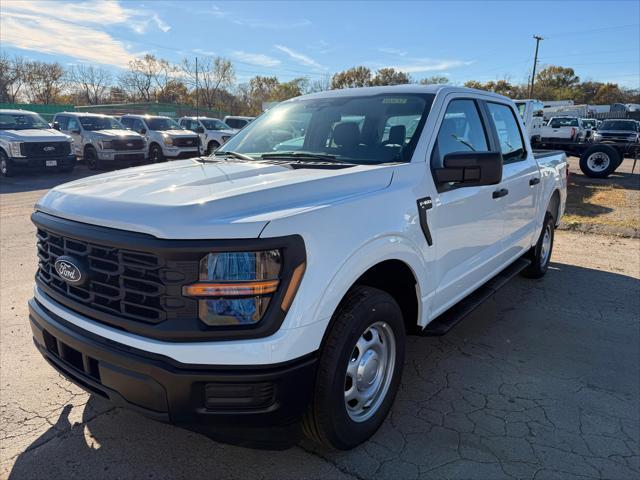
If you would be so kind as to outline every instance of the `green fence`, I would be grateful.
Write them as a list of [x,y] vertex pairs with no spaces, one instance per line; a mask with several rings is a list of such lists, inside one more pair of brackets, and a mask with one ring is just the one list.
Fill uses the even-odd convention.
[[230,113],[219,110],[210,110],[201,108],[196,112],[195,107],[189,105],[154,103],[136,103],[80,106],[76,106],[68,104],[49,104],[45,105],[35,104],[12,104],[0,103],[0,109],[19,109],[31,111],[38,113],[49,122],[56,113],[67,111],[77,111],[99,113],[111,115],[123,115],[127,113],[138,114],[147,114],[168,116],[174,118],[178,118],[184,116],[195,116],[195,115],[211,117],[222,118]]
[[0,103],[0,109],[18,109],[30,111],[38,113],[46,120],[50,122],[55,114],[64,111],[74,111],[75,109],[74,105],[66,104],[49,104],[45,105],[37,104],[12,104]]

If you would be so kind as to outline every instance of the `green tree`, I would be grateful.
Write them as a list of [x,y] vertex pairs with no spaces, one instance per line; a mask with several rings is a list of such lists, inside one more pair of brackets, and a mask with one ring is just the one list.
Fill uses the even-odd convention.
[[375,75],[371,80],[370,84],[374,86],[396,85],[405,84],[411,83],[411,78],[406,72],[397,71],[393,68],[382,68],[377,71]]
[[446,84],[450,83],[449,78],[445,76],[437,75],[433,75],[435,76],[432,76],[421,79],[419,83],[423,85],[442,84]]
[[593,100],[595,104],[605,104],[622,103],[625,101],[625,97],[623,93],[617,84],[608,83],[602,85],[598,88],[597,92]]
[[369,68],[362,66],[358,66],[347,70],[337,73],[332,77],[331,84],[332,89],[363,87],[370,86],[372,81],[372,74]]

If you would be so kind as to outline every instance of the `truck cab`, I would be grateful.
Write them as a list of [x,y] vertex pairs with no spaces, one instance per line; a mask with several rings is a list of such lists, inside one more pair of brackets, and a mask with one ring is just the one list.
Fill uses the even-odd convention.
[[78,384],[124,407],[232,442],[280,449],[298,441],[302,432],[317,443],[337,449],[351,449],[373,436],[391,409],[404,368],[407,335],[443,335],[517,273],[540,279],[549,269],[555,231],[566,205],[566,158],[563,152],[533,152],[516,106],[506,96],[461,87],[406,85],[336,90],[297,97],[271,108],[208,157],[122,171],[57,186],[37,202],[32,219],[37,227],[39,260],[34,298],[30,302],[30,321],[36,346],[57,370]]
[[540,100],[527,99],[525,100],[516,100],[514,101],[520,115],[525,126],[528,137],[531,143],[535,143],[540,141],[544,124],[544,105]]
[[121,117],[120,121],[127,128],[144,136],[148,144],[149,160],[153,163],[163,162],[167,160],[172,160],[192,158],[200,155],[200,146],[198,136],[182,127],[174,120],[169,117],[162,116],[125,114]]
[[240,130],[246,126],[255,119],[255,117],[247,116],[224,116],[223,122],[233,129]]
[[232,137],[238,130],[232,128],[218,119],[206,117],[181,117],[178,122],[180,126],[195,133],[199,136],[202,153],[209,155]]
[[55,115],[53,119],[54,128],[72,137],[74,154],[80,159],[85,161],[89,169],[93,170],[98,169],[108,164],[118,164],[134,165],[143,163],[146,158],[147,146],[145,139],[137,133],[127,130],[114,118],[107,115],[79,112],[63,112]]
[[38,114],[30,111],[0,109],[0,175],[7,177],[12,176],[19,171],[40,169],[57,170],[68,172],[72,171],[76,163],[76,158],[71,148],[72,138],[54,129]]

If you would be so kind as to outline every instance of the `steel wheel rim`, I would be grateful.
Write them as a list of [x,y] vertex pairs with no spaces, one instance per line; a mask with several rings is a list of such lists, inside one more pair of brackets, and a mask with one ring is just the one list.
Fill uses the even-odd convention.
[[597,172],[605,171],[609,166],[610,162],[610,158],[606,153],[602,152],[595,152],[590,155],[587,159],[587,164],[590,170]]
[[541,250],[541,264],[542,266],[546,265],[548,261],[550,256],[551,246],[551,228],[548,224],[545,229],[542,241]]
[[7,170],[7,161],[3,158],[1,159],[0,160],[0,171],[3,175],[6,174]]
[[357,422],[364,422],[373,416],[379,409],[389,390],[395,368],[396,354],[396,348],[395,335],[388,323],[379,321],[369,326],[360,336],[348,360],[344,385],[344,399],[346,411],[351,419]]
[[159,153],[159,149],[157,147],[153,147],[152,150],[152,155],[151,157],[153,162],[157,162],[158,161],[160,157]]

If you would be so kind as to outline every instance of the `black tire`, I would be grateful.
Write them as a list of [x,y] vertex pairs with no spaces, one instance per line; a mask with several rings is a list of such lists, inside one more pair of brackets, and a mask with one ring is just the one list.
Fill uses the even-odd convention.
[[99,161],[97,153],[95,149],[89,146],[85,151],[84,159],[89,170],[95,170],[99,169],[100,165],[100,161]]
[[4,151],[0,149],[0,176],[5,177],[12,177],[15,173],[15,169],[7,155]]
[[621,161],[619,152],[613,147],[606,145],[594,145],[589,148],[581,155],[580,162],[580,170],[587,176],[593,178],[607,178],[620,165]]
[[[306,412],[303,427],[306,436],[323,446],[345,450],[353,448],[370,438],[382,424],[390,410],[401,380],[405,351],[405,330],[401,310],[394,298],[384,291],[364,286],[356,286],[349,292],[336,311],[321,351],[313,399]],[[349,413],[345,393],[353,387],[361,392],[356,384],[361,381],[373,386],[373,390],[380,392],[370,400],[373,406],[371,410],[363,409],[363,416],[358,420],[354,420],[355,410]],[[367,338],[367,333],[374,342],[376,337],[371,336],[370,326],[377,334],[377,338],[384,338],[388,340],[376,344],[396,353],[388,355],[368,354],[375,349],[369,346],[364,353],[356,350],[356,343]],[[355,385],[347,373],[347,368],[353,360],[353,355],[361,359],[360,364],[364,377],[374,376],[368,382],[359,377]],[[379,381],[383,387],[379,389],[374,388]],[[386,362],[387,368],[378,367]],[[376,362],[368,363],[366,359],[372,359]]]
[[[555,227],[555,220],[553,216],[550,212],[546,212],[542,230],[539,238],[536,244],[531,250],[528,255],[532,263],[527,268],[523,270],[522,275],[529,278],[541,278],[547,272],[553,248]],[[545,235],[549,235],[548,243],[545,242]]]
[[162,149],[159,145],[154,143],[149,148],[149,159],[151,163],[158,163],[165,162],[166,160],[163,153]]
[[205,153],[207,156],[210,155],[221,146],[220,145],[217,141],[210,141],[209,143],[208,141],[207,147]]

